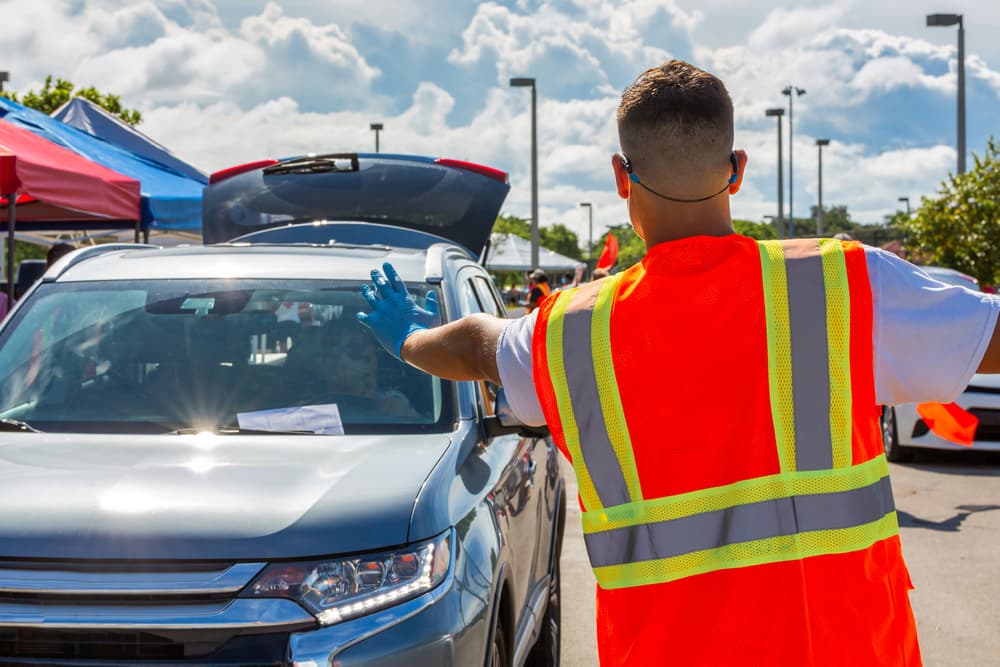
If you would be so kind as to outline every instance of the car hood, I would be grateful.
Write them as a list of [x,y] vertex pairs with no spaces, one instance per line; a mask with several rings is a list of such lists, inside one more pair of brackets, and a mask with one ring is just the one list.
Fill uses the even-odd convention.
[[307,557],[378,549],[406,543],[413,505],[422,485],[451,442],[448,434],[375,436],[126,435],[0,434],[0,558],[201,559],[247,560]]

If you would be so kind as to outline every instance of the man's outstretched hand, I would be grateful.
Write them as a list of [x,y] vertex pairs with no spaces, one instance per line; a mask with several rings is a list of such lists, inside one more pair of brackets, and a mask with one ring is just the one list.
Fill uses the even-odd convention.
[[371,271],[372,285],[365,284],[360,287],[361,293],[372,309],[371,313],[360,312],[356,315],[359,321],[371,329],[382,346],[397,358],[401,358],[401,348],[407,337],[416,331],[441,325],[439,306],[434,292],[428,292],[423,309],[418,305],[391,263],[383,263],[384,274],[376,269]]

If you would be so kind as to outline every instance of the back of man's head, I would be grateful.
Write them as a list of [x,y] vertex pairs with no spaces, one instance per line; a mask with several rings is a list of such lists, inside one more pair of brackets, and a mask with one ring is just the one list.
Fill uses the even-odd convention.
[[659,186],[680,196],[698,196],[704,193],[707,184],[717,189],[725,181],[722,176],[731,172],[731,156],[734,138],[732,102],[724,85],[718,78],[688,63],[678,60],[672,60],[644,72],[624,91],[617,113],[620,144],[635,173],[654,187]]

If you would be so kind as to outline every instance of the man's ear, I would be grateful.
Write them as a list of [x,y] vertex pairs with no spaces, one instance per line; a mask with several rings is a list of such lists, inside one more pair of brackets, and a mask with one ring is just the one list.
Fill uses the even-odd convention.
[[741,149],[733,151],[737,158],[738,170],[736,181],[729,185],[728,192],[730,195],[734,195],[739,191],[745,174],[746,166],[748,162],[748,157],[746,152]]
[[628,199],[630,194],[631,182],[621,156],[617,153],[612,156],[611,160],[618,194],[623,199]]

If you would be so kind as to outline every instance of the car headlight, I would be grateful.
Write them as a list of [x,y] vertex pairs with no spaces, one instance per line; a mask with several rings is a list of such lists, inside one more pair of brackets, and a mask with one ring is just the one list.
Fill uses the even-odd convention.
[[269,598],[280,597],[294,600],[310,611],[322,625],[329,625],[374,612],[418,596],[434,588],[445,579],[451,566],[451,530],[433,539],[393,551],[308,562],[278,563],[270,565],[248,586],[243,595],[247,597]]

